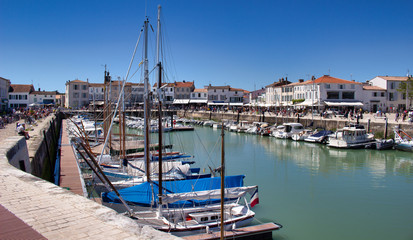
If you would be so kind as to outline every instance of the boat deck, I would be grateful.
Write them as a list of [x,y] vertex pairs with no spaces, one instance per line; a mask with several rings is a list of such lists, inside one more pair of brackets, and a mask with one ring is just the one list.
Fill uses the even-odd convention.
[[[273,223],[267,223],[265,224],[251,226],[228,231],[224,231],[224,237],[228,239],[272,239],[272,231],[280,229],[283,226]],[[205,240],[220,239],[222,233],[218,232],[209,233],[187,236],[181,238],[188,240],[192,240],[205,239]]]

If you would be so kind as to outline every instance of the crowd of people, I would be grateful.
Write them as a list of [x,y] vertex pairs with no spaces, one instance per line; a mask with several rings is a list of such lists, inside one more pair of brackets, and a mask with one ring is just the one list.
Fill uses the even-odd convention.
[[31,138],[28,131],[32,125],[36,125],[38,120],[47,117],[50,113],[54,113],[55,109],[51,107],[45,107],[43,108],[25,108],[13,109],[7,113],[3,112],[0,116],[0,129],[5,127],[9,124],[16,124],[15,127],[16,133],[23,136],[27,139]]

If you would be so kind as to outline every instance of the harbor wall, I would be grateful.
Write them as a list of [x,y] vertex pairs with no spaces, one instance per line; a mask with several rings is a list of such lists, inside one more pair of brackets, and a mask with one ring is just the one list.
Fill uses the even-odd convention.
[[[177,116],[191,119],[210,120],[220,121],[225,120],[256,122],[265,122],[278,125],[289,122],[300,122],[304,127],[321,128],[334,131],[338,129],[342,128],[348,124],[350,120],[336,117],[330,118],[325,118],[317,117],[311,120],[311,116],[302,118],[281,116],[272,115],[267,113],[263,114],[257,114],[225,112],[197,111],[186,111],[182,110],[177,112]],[[384,137],[387,128],[387,137],[393,137],[393,128],[399,127],[412,136],[413,134],[413,124],[405,122],[399,122],[391,121],[392,117],[388,117],[387,122],[385,118],[375,118],[370,115],[358,120],[363,125],[370,131],[380,137]],[[353,119],[352,123],[356,122]]]
[[32,137],[28,141],[28,150],[29,158],[31,165],[31,171],[26,171],[33,175],[52,182],[58,148],[58,140],[60,135],[60,131],[62,120],[62,114],[58,113],[49,116],[40,122],[38,124],[34,131],[29,133]]
[[[28,140],[21,136],[11,136],[5,139],[0,139],[0,204],[15,216],[47,239],[157,239],[181,239],[166,233],[160,232],[148,226],[141,226],[132,219],[120,214],[113,210],[102,205],[38,177],[33,174],[44,176],[49,169],[50,160],[54,146],[53,142],[57,133],[56,129],[60,124],[61,119],[51,116],[41,121],[29,135],[33,136]],[[16,225],[15,231],[20,231]],[[14,230],[8,228],[9,232]],[[49,154],[43,151],[50,151]]]

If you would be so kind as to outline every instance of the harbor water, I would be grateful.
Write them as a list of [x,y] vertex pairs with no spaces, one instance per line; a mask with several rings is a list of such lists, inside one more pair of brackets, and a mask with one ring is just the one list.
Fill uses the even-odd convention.
[[[252,209],[256,212],[255,224],[272,221],[282,224],[285,228],[273,233],[273,239],[333,239],[337,240],[360,239],[397,239],[404,240],[413,239],[413,153],[390,150],[382,151],[362,149],[351,150],[335,149],[323,145],[251,135],[225,131],[225,154],[227,175],[245,175],[245,185],[259,185],[259,204]],[[209,173],[209,167],[214,168],[220,166],[221,156],[220,130],[204,127],[196,127],[194,131],[169,133],[163,137],[174,144],[174,149],[194,155],[195,165]]]

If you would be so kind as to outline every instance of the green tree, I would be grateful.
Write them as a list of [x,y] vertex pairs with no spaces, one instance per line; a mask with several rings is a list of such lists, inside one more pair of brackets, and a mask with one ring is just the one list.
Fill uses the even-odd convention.
[[410,75],[407,80],[406,82],[402,82],[400,83],[398,88],[397,91],[401,93],[405,96],[407,92],[408,106],[407,104],[406,108],[412,108],[413,92],[413,77]]

